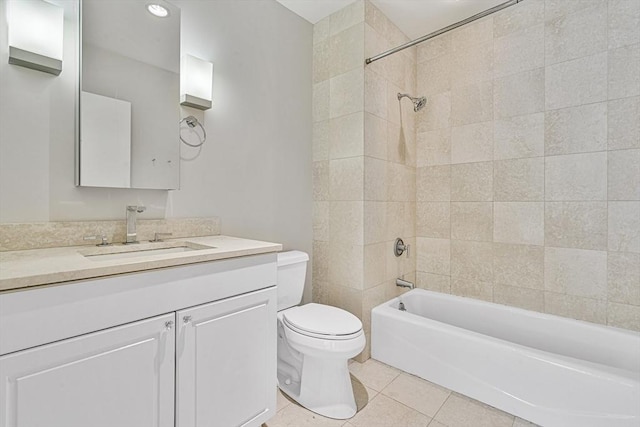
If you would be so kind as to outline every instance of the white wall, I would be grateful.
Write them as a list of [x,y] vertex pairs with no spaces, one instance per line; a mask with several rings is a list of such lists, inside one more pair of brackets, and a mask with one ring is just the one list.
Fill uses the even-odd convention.
[[200,155],[193,160],[181,162],[181,191],[82,188],[74,187],[74,121],[76,69],[76,34],[72,1],[58,1],[68,7],[65,13],[65,49],[62,75],[54,76],[8,64],[6,14],[6,0],[0,2],[0,223],[124,218],[126,204],[145,204],[149,209],[141,218],[220,216],[224,234],[281,242],[287,247],[311,251],[312,192],[311,187],[311,101],[312,25],[272,0],[174,0],[174,4],[182,9],[182,51],[214,62],[214,106],[204,114],[208,138]]

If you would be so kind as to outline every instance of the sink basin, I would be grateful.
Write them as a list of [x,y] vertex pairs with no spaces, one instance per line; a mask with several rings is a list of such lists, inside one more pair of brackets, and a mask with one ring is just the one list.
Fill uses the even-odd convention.
[[123,260],[133,258],[160,255],[173,254],[210,249],[215,249],[215,247],[187,242],[160,242],[156,243],[151,243],[128,245],[123,245],[95,248],[79,251],[80,254],[92,261]]

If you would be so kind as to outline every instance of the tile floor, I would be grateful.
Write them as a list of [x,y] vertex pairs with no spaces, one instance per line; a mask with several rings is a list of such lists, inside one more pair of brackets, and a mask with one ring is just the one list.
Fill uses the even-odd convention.
[[349,420],[337,420],[326,418],[305,409],[278,392],[277,415],[262,427],[459,427],[531,427],[535,425],[489,406],[372,359],[361,364],[354,361],[349,364],[358,410],[357,414]]

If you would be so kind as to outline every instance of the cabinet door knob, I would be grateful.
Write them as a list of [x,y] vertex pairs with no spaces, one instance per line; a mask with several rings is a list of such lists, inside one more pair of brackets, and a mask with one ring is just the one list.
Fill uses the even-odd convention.
[[165,321],[165,326],[167,330],[171,330],[173,328],[174,322],[172,321],[167,321],[166,323]]
[[183,318],[183,322],[186,324],[192,321],[192,316],[184,316]]

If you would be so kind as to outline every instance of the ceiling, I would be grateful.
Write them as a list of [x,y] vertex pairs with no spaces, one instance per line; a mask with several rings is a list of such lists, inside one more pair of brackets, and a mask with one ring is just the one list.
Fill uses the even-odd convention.
[[[502,3],[507,0],[371,0],[385,15],[411,39],[415,39]],[[327,16],[355,1],[356,0],[277,0],[286,7],[313,24]]]

